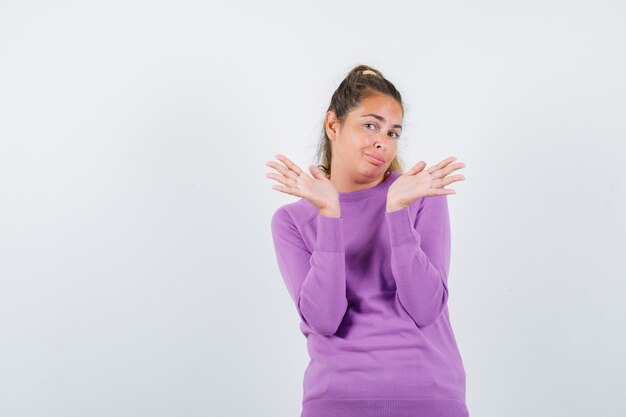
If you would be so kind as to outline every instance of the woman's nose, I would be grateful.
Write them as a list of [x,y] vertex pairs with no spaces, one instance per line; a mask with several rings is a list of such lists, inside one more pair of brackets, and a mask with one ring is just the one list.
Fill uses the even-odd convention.
[[375,147],[379,148],[380,147],[386,147],[388,139],[383,136],[385,135],[380,135],[376,137],[375,142]]

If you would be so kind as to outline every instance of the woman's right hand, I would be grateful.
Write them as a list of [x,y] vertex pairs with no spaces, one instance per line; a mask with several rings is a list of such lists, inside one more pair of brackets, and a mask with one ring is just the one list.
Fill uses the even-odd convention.
[[313,164],[309,166],[311,176],[306,173],[293,162],[281,154],[277,154],[275,157],[285,164],[285,166],[270,160],[264,164],[275,169],[282,175],[271,172],[266,174],[266,178],[273,178],[285,186],[275,185],[271,187],[278,191],[306,199],[320,210],[320,214],[331,217],[340,217],[340,213],[339,194],[329,179]]

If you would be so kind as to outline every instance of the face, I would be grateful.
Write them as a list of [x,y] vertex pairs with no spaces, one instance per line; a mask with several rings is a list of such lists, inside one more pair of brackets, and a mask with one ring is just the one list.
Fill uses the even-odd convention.
[[340,125],[333,111],[327,112],[326,123],[326,132],[332,143],[332,172],[342,171],[342,176],[365,177],[372,179],[378,178],[384,175],[395,156],[397,151],[398,141],[402,131],[402,109],[400,104],[391,97],[377,94],[364,99],[360,105],[349,113],[344,123]]

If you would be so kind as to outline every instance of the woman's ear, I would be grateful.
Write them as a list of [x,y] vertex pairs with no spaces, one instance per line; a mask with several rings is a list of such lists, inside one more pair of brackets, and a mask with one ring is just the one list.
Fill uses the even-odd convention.
[[329,140],[334,141],[338,133],[340,128],[340,124],[336,115],[334,111],[331,110],[326,113],[325,120],[325,127],[326,135],[328,136]]

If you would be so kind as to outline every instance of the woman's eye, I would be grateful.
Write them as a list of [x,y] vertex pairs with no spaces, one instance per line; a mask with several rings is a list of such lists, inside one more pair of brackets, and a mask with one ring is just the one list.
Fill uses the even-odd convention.
[[[367,129],[367,126],[376,126],[375,124],[371,123],[367,123],[363,125],[366,126]],[[399,137],[399,135],[395,132],[389,132],[394,135],[397,140]],[[368,128],[368,130],[372,130],[370,129]]]

